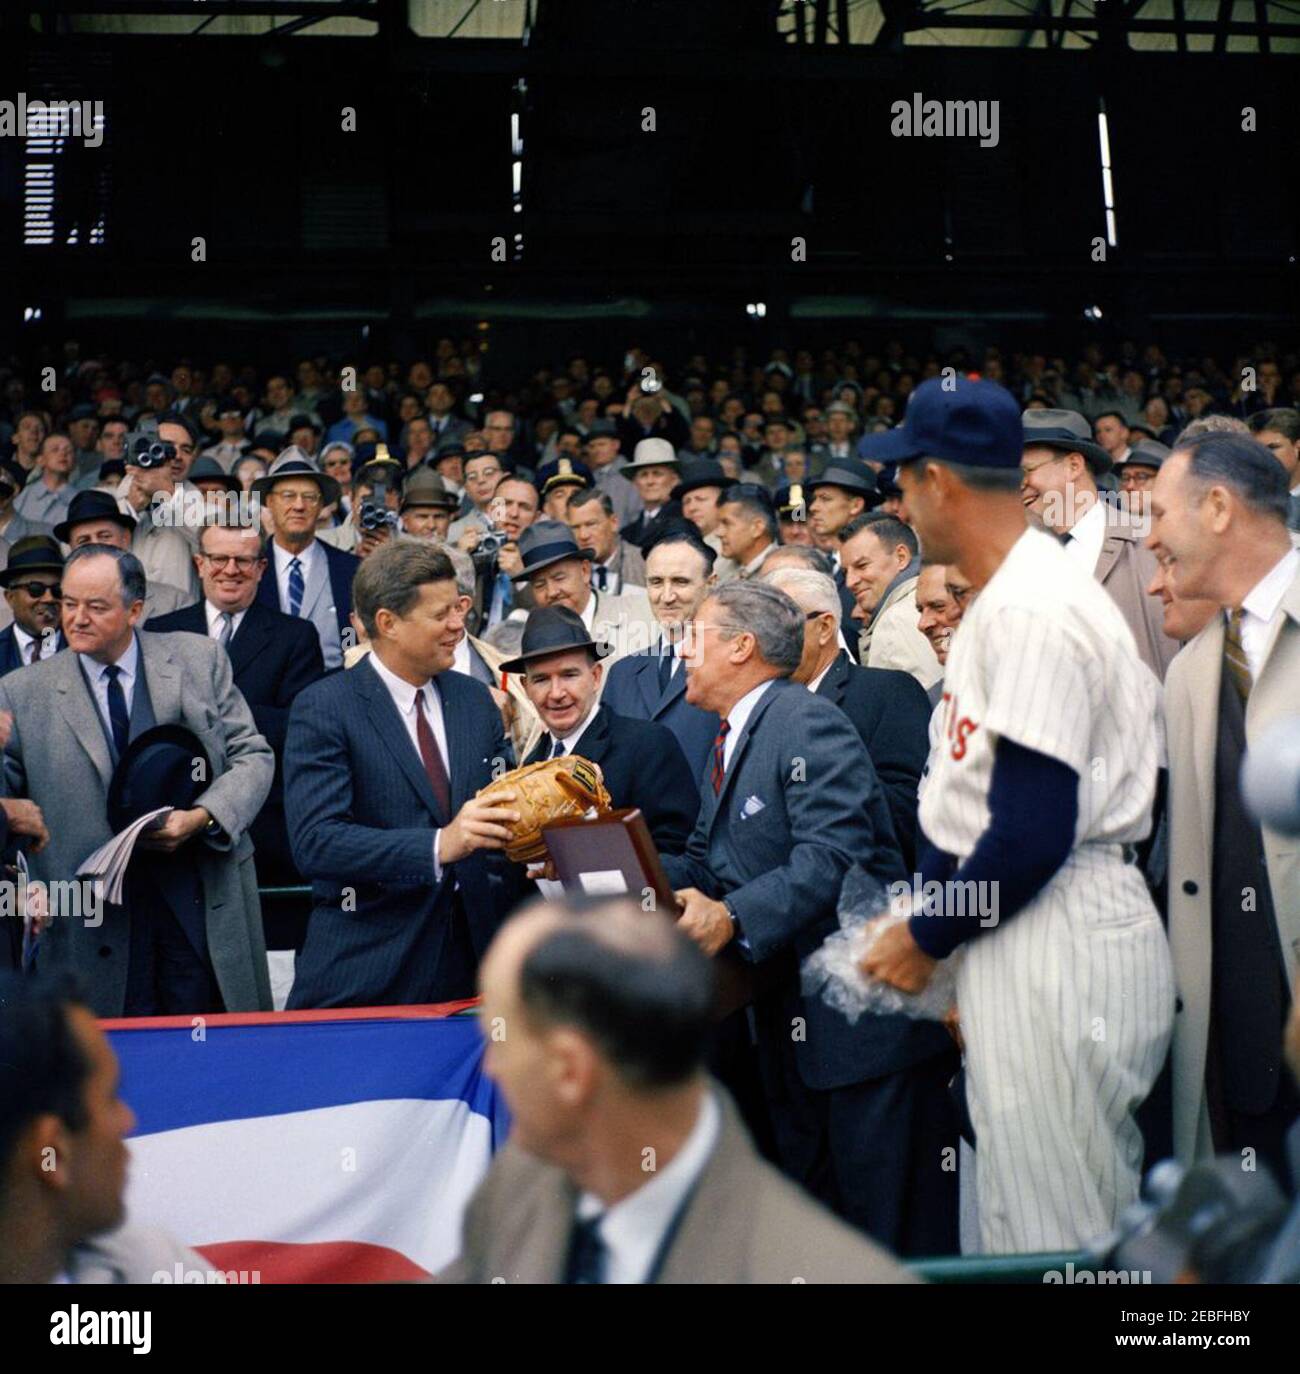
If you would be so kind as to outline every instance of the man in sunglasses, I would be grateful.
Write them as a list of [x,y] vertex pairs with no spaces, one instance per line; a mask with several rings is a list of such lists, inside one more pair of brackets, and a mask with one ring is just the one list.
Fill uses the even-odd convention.
[[66,646],[60,627],[61,578],[64,561],[58,541],[49,536],[37,535],[22,539],[11,548],[8,565],[0,574],[0,586],[14,617],[13,623],[0,633],[0,676],[52,656]]

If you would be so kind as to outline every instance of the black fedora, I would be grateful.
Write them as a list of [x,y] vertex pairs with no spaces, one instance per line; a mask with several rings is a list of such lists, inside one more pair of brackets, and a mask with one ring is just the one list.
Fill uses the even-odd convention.
[[156,726],[144,731],[129,743],[115,767],[107,792],[107,818],[112,832],[117,833],[148,812],[167,805],[182,810],[192,809],[196,800],[213,782],[213,769],[206,751],[197,736],[185,726],[173,723]]
[[675,486],[670,494],[670,499],[676,501],[690,491],[710,487],[717,487],[721,493],[733,485],[734,478],[729,477],[719,461],[711,459],[686,460],[682,465],[682,480]]
[[810,495],[821,487],[832,486],[856,495],[866,498],[868,510],[882,503],[883,498],[878,486],[875,473],[865,462],[850,458],[838,458],[830,461],[818,477],[803,483],[805,495]]
[[557,606],[535,609],[529,615],[524,628],[519,655],[500,664],[500,671],[507,673],[524,673],[529,662],[558,653],[576,650],[591,650],[599,660],[613,651],[610,645],[593,640],[578,614],[567,607]]
[[135,519],[119,509],[117,501],[112,494],[91,489],[77,493],[71,500],[65,520],[53,528],[54,537],[63,543],[69,543],[71,530],[78,524],[94,521],[109,520],[132,532],[137,528]]
[[36,571],[54,572],[61,573],[65,564],[59,542],[48,535],[32,535],[16,541],[10,551],[7,567],[0,571],[0,587],[7,587],[24,574]]
[[538,520],[522,532],[517,542],[523,566],[523,571],[512,579],[517,583],[525,582],[538,571],[555,563],[569,559],[596,560],[596,551],[579,547],[568,525],[556,520]]

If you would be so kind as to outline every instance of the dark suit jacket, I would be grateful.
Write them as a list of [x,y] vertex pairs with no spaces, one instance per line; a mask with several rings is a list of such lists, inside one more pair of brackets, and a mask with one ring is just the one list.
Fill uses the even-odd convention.
[[[322,540],[316,540],[318,545],[326,554],[330,586],[341,639],[345,647],[349,641],[352,600],[352,582],[360,566],[360,559],[350,553],[336,548]],[[273,560],[258,585],[256,603],[282,612],[286,609],[279,604],[278,585]]]
[[313,886],[313,910],[290,1001],[293,1008],[417,1003],[430,1001],[451,918],[454,884],[459,884],[475,954],[481,956],[518,888],[517,872],[501,855],[480,851],[443,869],[440,882],[434,883],[433,831],[445,826],[474,793],[493,779],[494,761],[509,762],[500,714],[486,686],[453,670],[438,675],[450,758],[451,816],[440,809],[417,752],[385,686],[367,658],[351,670],[329,675],[300,694],[291,709],[285,753],[285,805],[295,862]]
[[840,709],[790,679],[776,679],[758,702],[738,738],[719,796],[703,787],[701,811],[684,856],[663,861],[674,889],[693,886],[715,899],[728,898],[756,966],[773,962],[767,973],[776,986],[759,1011],[759,1052],[777,1061],[789,1044],[791,1017],[804,1017],[807,1035],[793,1046],[799,1073],[808,1088],[827,1089],[850,1085],[898,1071],[949,1048],[951,1042],[941,1025],[913,1023],[904,1017],[862,1017],[855,1026],[816,995],[801,996],[798,964],[838,928],[837,903],[842,882],[851,865],[859,864],[883,884],[882,906],[890,883],[905,877],[882,788],[861,738]]
[[[681,854],[694,826],[700,806],[700,790],[671,731],[665,726],[616,714],[603,701],[577,744],[576,755],[599,765],[615,808],[640,807],[659,854]],[[531,764],[547,758],[553,739],[547,733],[525,762]]]
[[[325,675],[319,636],[310,620],[294,617],[254,601],[248,608],[228,647],[234,682],[249,705],[258,729],[276,753],[276,772],[270,795],[249,832],[253,839],[258,876],[268,885],[294,884],[301,880],[292,862],[283,803],[284,750],[290,709],[298,694]],[[205,602],[201,601],[147,622],[146,629],[158,631],[186,631],[208,636]]]
[[669,500],[649,521],[643,512],[634,520],[620,529],[621,538],[636,546],[644,554],[649,544],[671,521],[684,519],[680,501]]
[[[16,638],[14,624],[10,623],[0,634],[0,677],[27,665],[22,658]],[[67,647],[62,631],[59,629],[57,637],[57,647],[60,651]]]
[[909,872],[915,867],[918,787],[928,754],[928,727],[931,710],[925,690],[908,672],[858,667],[843,650],[818,686],[818,694],[836,703],[850,719],[865,744],[885,793],[894,832]]
[[[715,1086],[723,1116],[718,1140],[696,1182],[666,1252],[656,1281],[661,1284],[907,1283],[915,1279],[882,1250],[820,1206],[758,1155],[731,1101]],[[508,1283],[563,1284],[578,1193],[564,1172],[507,1141],[469,1203],[464,1216],[461,1256],[433,1281],[441,1283],[484,1284],[503,1279]]]
[[692,778],[700,785],[719,727],[719,716],[693,705],[685,700],[685,667],[678,668],[666,692],[661,697],[658,676],[658,655],[651,650],[618,659],[609,669],[602,697],[602,702],[619,715],[663,724],[673,733],[686,759]]

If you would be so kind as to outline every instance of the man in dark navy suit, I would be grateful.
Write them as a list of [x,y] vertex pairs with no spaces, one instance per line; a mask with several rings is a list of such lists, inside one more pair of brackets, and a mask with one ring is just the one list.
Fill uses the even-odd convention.
[[0,584],[14,617],[13,623],[0,632],[0,676],[47,658],[67,646],[60,627],[60,584],[64,561],[59,543],[52,536],[34,535],[19,540],[11,548],[8,566],[0,572]]
[[865,745],[885,793],[894,832],[909,874],[915,867],[918,787],[928,754],[928,730],[931,708],[926,692],[909,672],[859,667],[842,648],[839,640],[840,602],[832,578],[806,569],[780,568],[762,578],[787,593],[805,614],[803,657],[792,678],[835,703],[848,716]]
[[[203,600],[147,622],[146,629],[165,632],[187,631],[215,639],[227,649],[235,684],[251,709],[257,728],[274,750],[277,770],[270,794],[249,831],[254,843],[257,876],[262,886],[297,885],[303,880],[292,862],[283,801],[283,757],[290,708],[299,693],[325,675],[319,637],[311,622],[290,616],[256,601],[257,591],[266,574],[267,562],[258,528],[213,525],[199,531],[199,553],[195,559],[204,594]],[[266,931],[269,949],[300,945],[304,923],[295,920],[292,927]]]
[[276,459],[266,476],[253,483],[270,513],[273,527],[268,574],[257,583],[257,602],[313,623],[318,631],[325,669],[331,672],[342,667],[344,650],[353,640],[349,619],[352,607],[351,587],[361,560],[316,538],[316,529],[322,506],[338,503],[341,493],[337,480],[319,471],[314,462],[299,449],[289,448]]
[[676,739],[698,787],[718,728],[718,716],[686,701],[686,678],[680,654],[685,628],[716,581],[712,570],[717,554],[692,530],[686,528],[668,533],[654,544],[646,561],[647,590],[653,614],[664,632],[660,647],[619,659],[609,670],[602,698],[604,704],[619,715],[666,725]]
[[523,871],[499,855],[520,815],[508,790],[485,802],[474,795],[511,764],[500,713],[486,685],[451,669],[465,614],[450,559],[438,548],[413,540],[389,541],[365,560],[354,583],[355,606],[373,651],[348,672],[328,676],[299,695],[291,710],[285,754],[285,807],[296,864],[313,885],[313,910],[288,1007],[292,1008],[444,1002],[474,996],[478,961],[520,889]]
[[501,665],[504,672],[522,674],[525,690],[547,730],[525,763],[533,763],[571,753],[599,765],[615,808],[639,807],[660,854],[681,853],[698,815],[700,794],[676,739],[664,725],[625,718],[598,701],[603,670],[600,660],[610,650],[592,640],[579,616],[565,606],[533,610],[525,627],[520,656]]
[[784,591],[755,580],[735,580],[707,597],[694,619],[688,663],[688,697],[721,716],[698,820],[684,856],[664,858],[665,871],[684,907],[679,924],[711,956],[733,946],[753,965],[764,989],[754,1006],[759,1062],[781,1167],[818,1197],[881,1242],[905,1254],[951,1253],[957,1242],[955,1173],[944,1167],[956,1154],[957,1131],[946,1088],[957,1058],[944,1028],[899,1016],[863,1016],[854,1024],[800,984],[800,964],[838,927],[837,906],[844,877],[855,863],[880,883],[882,907],[888,900],[888,885],[906,877],[881,786],[858,732],[838,707],[789,678],[802,660],[805,614]]

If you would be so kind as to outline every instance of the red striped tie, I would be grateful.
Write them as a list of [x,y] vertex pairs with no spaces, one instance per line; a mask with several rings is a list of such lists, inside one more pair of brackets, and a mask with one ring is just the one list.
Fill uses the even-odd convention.
[[725,719],[721,722],[719,730],[714,742],[713,750],[711,778],[715,796],[720,793],[725,771],[725,742],[730,729],[730,722]]

